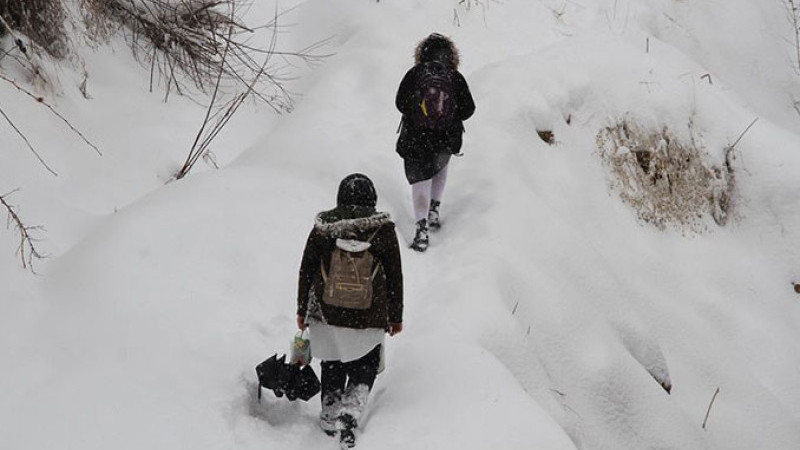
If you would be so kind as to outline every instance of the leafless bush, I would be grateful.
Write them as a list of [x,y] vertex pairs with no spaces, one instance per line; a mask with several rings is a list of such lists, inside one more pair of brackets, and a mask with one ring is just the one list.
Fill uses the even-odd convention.
[[28,269],[35,273],[33,265],[34,260],[41,259],[45,257],[36,247],[37,238],[35,236],[36,233],[42,231],[44,227],[38,226],[29,226],[24,224],[21,218],[18,214],[18,207],[9,203],[6,198],[17,191],[14,191],[0,196],[0,204],[6,209],[7,215],[7,228],[12,228],[18,233],[20,242],[17,248],[17,254],[21,259],[21,263],[23,267]]
[[[150,68],[152,89],[157,77],[165,83],[166,97],[172,92],[185,93],[184,79],[176,74],[184,74],[195,87],[204,92],[215,90],[221,73],[220,83],[226,86],[238,86],[237,90],[247,89],[277,111],[286,111],[292,108],[292,97],[283,85],[289,78],[280,64],[273,64],[276,56],[287,58],[294,57],[311,63],[327,56],[316,54],[317,45],[295,52],[281,52],[276,49],[275,33],[271,41],[261,46],[250,43],[248,39],[255,30],[246,26],[238,15],[244,0],[81,0],[86,19],[94,38],[106,36],[120,30],[124,33],[136,57]],[[275,27],[277,14],[275,20],[258,28]],[[252,80],[259,76],[259,83],[251,87]]]
[[731,214],[734,183],[732,160],[732,145],[726,153],[726,160],[722,167],[714,167],[706,161],[707,157],[697,143],[686,144],[679,141],[669,129],[656,130],[644,129],[628,118],[600,131],[596,139],[601,158],[612,174],[612,185],[626,203],[633,207],[640,219],[661,229],[671,226],[684,230],[700,232],[706,229],[703,218],[709,214],[719,226],[726,224]]
[[[260,72],[244,92],[240,93],[223,105],[218,105],[220,83],[225,69],[220,68],[213,93],[206,114],[184,163],[176,174],[174,179],[179,180],[188,174],[200,158],[206,158],[211,156],[209,147],[211,143],[234,115],[238,109],[251,93],[253,84],[257,82],[261,75]],[[223,60],[227,57],[230,46],[228,42],[223,53]]]
[[188,0],[177,2],[158,0],[135,1],[131,0],[88,0],[83,3],[96,20],[92,22],[92,30],[113,30],[112,26],[105,20],[110,20],[125,27],[132,48],[136,56],[149,62],[152,70],[156,69],[167,78],[167,90],[174,84],[176,91],[181,92],[181,81],[174,76],[176,71],[183,72],[202,89],[215,78],[226,36],[229,30],[246,31],[245,27],[239,24],[227,14],[220,12],[220,7],[234,7],[231,2],[220,0]]
[[0,37],[11,37],[0,39],[0,70],[4,73],[28,84],[35,86],[40,92],[51,90],[58,85],[51,82],[52,72],[46,69],[57,61],[66,57],[70,52],[71,39],[66,31],[68,15],[61,0],[0,0]]
[[[277,50],[278,11],[271,22],[252,28],[245,25],[237,13],[250,0],[80,0],[80,7],[90,42],[103,43],[119,32],[125,37],[135,56],[150,69],[150,89],[160,83],[165,89],[165,102],[173,91],[183,95],[193,89],[212,95],[207,114],[186,160],[175,178],[180,178],[187,174],[196,161],[208,154],[210,144],[248,98],[259,99],[277,112],[291,111],[294,99],[286,86],[295,61],[313,64],[330,55],[319,53],[328,40],[320,41],[300,50],[286,52]],[[14,34],[16,27],[51,45],[55,54],[62,55],[67,53],[64,25],[66,14],[60,0],[0,0],[0,24],[10,22],[4,29]],[[21,43],[0,55],[0,61],[9,54],[36,76],[39,71]],[[0,118],[9,123],[37,157],[53,173],[5,111],[0,111]],[[255,44],[250,40],[260,30],[271,31],[262,44]],[[70,125],[87,143],[98,151],[79,131]],[[12,78],[1,78],[21,89]],[[39,96],[38,101],[54,111]],[[27,59],[11,52],[22,53]]]
[[[151,92],[156,81],[165,81],[165,101],[173,90],[183,95],[187,90],[186,82],[211,96],[206,115],[184,163],[175,175],[175,180],[186,176],[198,160],[209,155],[211,143],[248,98],[257,98],[277,112],[292,111],[294,98],[286,87],[293,59],[312,64],[320,61],[329,55],[318,52],[328,41],[321,41],[298,51],[286,52],[277,50],[277,22],[280,14],[276,13],[272,21],[255,28],[245,26],[238,14],[246,0],[81,0],[85,20],[93,38],[102,39],[118,31],[124,33],[136,57],[150,68]],[[262,45],[252,44],[248,39],[258,29],[272,30],[271,37]]]
[[65,30],[66,13],[61,0],[0,0],[0,16],[3,20],[0,24],[0,29],[5,29],[6,25],[12,29],[3,31],[24,35],[54,57],[64,57],[68,51],[68,41]]

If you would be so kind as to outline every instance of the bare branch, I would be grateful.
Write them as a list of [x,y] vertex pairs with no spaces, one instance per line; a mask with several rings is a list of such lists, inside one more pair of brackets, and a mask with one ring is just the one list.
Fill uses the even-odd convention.
[[63,122],[88,145],[93,149],[94,149],[97,154],[102,156],[102,152],[90,141],[61,114],[50,105],[41,97],[35,95],[26,89],[22,87],[13,80],[0,73],[0,78],[14,86],[18,90],[42,105],[49,109],[51,113],[57,117]]
[[47,257],[36,248],[35,243],[39,241],[33,235],[34,232],[45,230],[40,226],[26,226],[18,214],[18,207],[7,202],[7,197],[19,190],[14,190],[6,194],[0,196],[0,203],[6,210],[8,217],[7,222],[7,226],[12,226],[18,232],[20,241],[16,252],[20,257],[23,268],[29,269],[32,273],[36,273],[33,266],[33,261]]
[[[207,109],[204,120],[196,136],[186,160],[184,164],[176,176],[176,179],[182,179],[189,171],[200,154],[202,154],[202,146],[198,147],[198,143],[209,122],[212,111],[214,107],[224,71],[224,66],[220,66],[211,100]],[[224,62],[230,48],[230,41],[228,41],[223,52],[223,60]],[[229,34],[233,32],[231,27]]]
[[49,172],[55,176],[59,175],[50,167],[48,165],[41,156],[35,149],[29,141],[27,137],[22,133],[14,123],[8,116],[2,108],[0,108],[0,113],[3,117],[14,130],[21,138],[27,146],[40,162]]
[[733,144],[726,148],[730,149],[733,149],[741,140],[744,136],[755,124],[759,119],[760,118],[755,118],[746,128],[739,136]]
[[[219,41],[224,43],[220,65],[218,69],[211,100],[206,111],[206,115],[183,165],[174,178],[181,179],[188,173],[198,160],[208,154],[211,143],[227,125],[248,97],[253,96],[260,98],[277,112],[283,109],[287,110],[292,107],[291,94],[283,85],[285,78],[281,78],[270,63],[275,54],[285,59],[286,55],[275,51],[277,43],[277,32],[273,32],[267,48],[260,52],[252,52],[265,56],[260,66],[248,52],[249,47],[235,40],[235,27],[230,27],[227,34],[218,36]],[[222,83],[226,76],[232,77],[245,89],[226,101],[220,99]],[[256,87],[264,82],[270,84],[277,90],[277,94],[268,97]],[[300,58],[310,62],[320,57],[304,50],[297,54]],[[322,41],[309,47],[313,49],[321,48],[327,41]],[[277,22],[280,13],[276,10],[273,23]],[[248,81],[243,73],[253,73]],[[235,10],[231,9],[231,21],[232,23]],[[242,67],[247,69],[242,71]]]
[[[278,28],[277,20],[283,13],[276,10],[274,18],[266,25],[251,28],[242,23],[237,14],[237,8],[245,0],[96,0],[83,0],[84,9],[92,11],[95,21],[104,20],[120,24],[136,57],[147,63],[151,76],[151,92],[158,73],[158,80],[166,85],[165,101],[173,88],[180,94],[187,89],[177,73],[185,74],[200,92],[214,91],[221,73],[219,97],[232,86],[250,91],[252,95],[278,112],[291,111],[293,105],[291,93],[283,85],[288,80],[281,72],[284,67],[272,64],[273,57],[279,56],[287,67],[293,59],[312,65],[331,55],[320,50],[329,43],[326,39],[298,51],[279,51],[276,47]],[[273,29],[273,34],[264,47],[250,43],[256,30]],[[252,87],[248,87],[253,79],[259,80]]]
[[712,407],[716,398],[720,391],[719,387],[717,387],[714,393],[710,402],[703,422],[702,427],[705,431],[706,427],[708,418]]

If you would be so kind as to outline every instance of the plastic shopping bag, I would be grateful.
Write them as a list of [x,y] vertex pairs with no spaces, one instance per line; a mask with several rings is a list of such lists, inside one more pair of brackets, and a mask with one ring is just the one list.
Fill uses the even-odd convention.
[[295,335],[291,344],[290,353],[290,359],[289,363],[304,366],[310,364],[312,358],[311,354],[310,341],[306,336],[305,338],[307,328],[306,328]]
[[377,374],[378,374],[382,373],[385,369],[386,365],[386,343],[384,342],[381,346],[380,353],[379,368],[378,366]]

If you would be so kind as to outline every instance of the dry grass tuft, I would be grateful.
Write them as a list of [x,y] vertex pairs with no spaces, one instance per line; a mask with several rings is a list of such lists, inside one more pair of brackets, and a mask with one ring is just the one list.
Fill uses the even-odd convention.
[[625,119],[601,130],[595,138],[603,164],[610,170],[612,188],[618,191],[621,199],[635,210],[640,220],[654,225],[660,229],[671,227],[686,231],[701,232],[707,229],[705,217],[711,216],[718,225],[725,225],[731,215],[734,180],[732,164],[729,159],[732,152],[727,152],[725,164],[721,167],[714,167],[707,162],[707,155],[694,143],[688,144],[680,142],[669,129],[655,130],[643,128],[631,120]]

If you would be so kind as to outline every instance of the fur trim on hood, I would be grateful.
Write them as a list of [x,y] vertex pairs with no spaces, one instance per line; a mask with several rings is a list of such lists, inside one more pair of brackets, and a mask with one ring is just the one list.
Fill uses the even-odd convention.
[[437,54],[441,52],[445,52],[449,53],[449,60],[453,68],[457,69],[460,61],[460,56],[458,50],[452,40],[447,37],[437,33],[432,33],[416,45],[414,58],[415,65],[426,62],[438,59]]
[[337,220],[333,221],[326,221],[324,216],[330,212],[324,212],[317,215],[314,226],[320,232],[328,236],[344,239],[352,239],[355,234],[369,230],[373,230],[391,222],[391,218],[388,212],[376,212],[370,216]]

